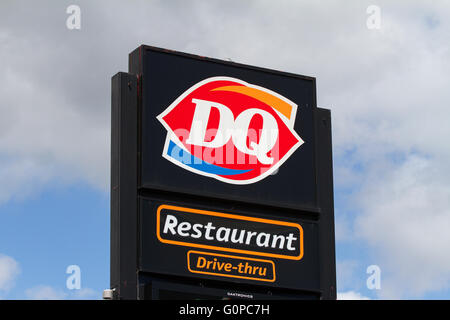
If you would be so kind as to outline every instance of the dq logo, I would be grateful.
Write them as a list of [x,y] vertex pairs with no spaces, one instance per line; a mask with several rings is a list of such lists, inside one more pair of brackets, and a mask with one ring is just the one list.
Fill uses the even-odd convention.
[[249,184],[259,181],[274,172],[304,142],[293,129],[297,108],[296,104],[282,96],[265,88],[246,83],[238,79],[226,77],[214,77],[203,80],[191,87],[178,98],[162,113],[157,117],[168,132],[163,153],[163,157],[184,169],[225,182],[235,184]]

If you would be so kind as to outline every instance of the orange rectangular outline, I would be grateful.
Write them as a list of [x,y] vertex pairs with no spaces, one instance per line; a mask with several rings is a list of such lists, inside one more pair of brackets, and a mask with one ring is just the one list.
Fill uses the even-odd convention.
[[[192,250],[187,251],[187,263],[188,269],[191,273],[195,273],[227,277],[246,279],[253,280],[268,282],[275,282],[276,276],[275,265],[273,261],[260,259],[251,258],[235,256],[206,252],[203,252]],[[273,279],[269,279],[257,278],[242,276],[233,275],[220,273],[197,271],[199,270],[192,270],[190,267],[189,253],[194,253],[202,255],[206,255],[218,257],[225,257],[243,260],[257,261],[271,264],[273,268]]]
[[[303,229],[300,224],[289,222],[251,217],[239,215],[229,214],[211,211],[201,210],[163,204],[158,207],[157,212],[157,216],[156,229],[157,237],[160,242],[169,244],[192,247],[198,248],[232,252],[253,255],[292,260],[300,260],[303,256]],[[299,230],[300,252],[298,256],[293,256],[246,250],[209,245],[208,245],[163,239],[160,234],[160,212],[164,209],[174,210],[205,215],[215,216],[239,220],[243,220],[263,223],[286,226],[294,227]]]

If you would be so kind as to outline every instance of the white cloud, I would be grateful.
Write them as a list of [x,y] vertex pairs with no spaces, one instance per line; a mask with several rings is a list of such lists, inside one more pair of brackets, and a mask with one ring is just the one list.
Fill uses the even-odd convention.
[[25,290],[25,295],[27,299],[36,300],[80,300],[101,299],[101,294],[94,290],[90,288],[84,288],[76,290],[64,290],[50,286],[46,285],[40,285]]
[[31,288],[25,290],[25,294],[27,298],[27,299],[34,300],[62,300],[66,299],[67,295],[68,294],[63,291],[49,286],[40,285],[42,286],[38,286]]
[[0,297],[5,294],[14,286],[16,277],[20,272],[20,268],[19,264],[15,259],[11,257],[6,255],[0,254]]
[[366,189],[360,193],[361,214],[356,221],[356,228],[359,232],[359,236],[366,240],[374,249],[379,260],[382,271],[382,278],[380,296],[384,298],[413,297],[419,297],[425,293],[450,288],[450,231],[450,186],[445,178],[445,174],[441,174],[443,168],[433,159],[426,159],[419,157],[410,157],[404,164],[395,167],[395,171],[390,170],[386,173],[373,178],[372,183],[366,185]]
[[346,292],[338,292],[337,295],[337,300],[369,300],[371,299],[367,297],[360,294],[360,293],[353,291],[350,291]]
[[102,293],[96,291],[90,288],[82,288],[78,290],[72,290],[70,291],[71,297],[71,299],[82,300],[91,300],[89,299],[95,300],[102,299]]

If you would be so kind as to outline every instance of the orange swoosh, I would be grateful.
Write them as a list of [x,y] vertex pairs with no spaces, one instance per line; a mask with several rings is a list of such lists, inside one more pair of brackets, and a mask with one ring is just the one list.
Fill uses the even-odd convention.
[[243,86],[223,86],[210,90],[213,91],[226,91],[240,93],[254,98],[261,101],[275,109],[289,119],[290,119],[292,111],[292,106],[279,98],[264,91],[255,88]]

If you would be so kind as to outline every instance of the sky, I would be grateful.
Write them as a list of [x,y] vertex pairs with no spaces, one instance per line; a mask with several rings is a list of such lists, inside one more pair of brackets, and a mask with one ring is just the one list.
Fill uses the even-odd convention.
[[[109,191],[111,78],[117,71],[127,71],[128,53],[143,44],[316,77],[318,106],[332,109],[336,234],[337,286],[339,299],[450,299],[450,109],[450,54],[448,38],[450,31],[450,5],[448,1],[301,0],[195,1],[4,1],[0,3],[0,299],[100,299],[102,290],[109,287]],[[80,266],[81,284],[80,289],[69,289],[67,268],[72,265]],[[66,23],[71,14],[65,11],[71,4],[80,7],[80,29],[69,29]],[[380,270],[380,287],[367,286],[368,267],[374,265]]]

